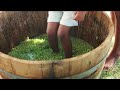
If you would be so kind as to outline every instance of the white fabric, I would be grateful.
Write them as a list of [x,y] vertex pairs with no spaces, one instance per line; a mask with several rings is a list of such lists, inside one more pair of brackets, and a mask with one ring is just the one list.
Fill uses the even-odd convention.
[[58,22],[63,25],[68,26],[78,26],[78,21],[74,20],[73,19],[75,15],[75,11],[49,11],[48,14],[48,18],[47,22]]
[[112,18],[111,13],[111,11],[105,11],[106,14],[111,18]]

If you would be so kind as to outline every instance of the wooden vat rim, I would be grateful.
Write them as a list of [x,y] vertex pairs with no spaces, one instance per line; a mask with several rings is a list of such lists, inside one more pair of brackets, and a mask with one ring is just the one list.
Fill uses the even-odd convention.
[[107,17],[111,24],[111,26],[109,26],[109,30],[111,30],[106,38],[99,46],[88,52],[82,55],[80,55],[73,57],[69,58],[56,61],[50,60],[46,61],[42,61],[34,60],[36,61],[29,60],[21,59],[14,57],[13,57],[2,52],[0,52],[0,56],[1,54],[4,58],[5,56],[7,60],[8,57],[9,59],[17,62],[25,63],[29,64],[27,63],[32,64],[34,64],[32,63],[37,64],[42,64],[40,63],[44,64],[47,63],[45,64],[49,63],[53,63],[54,62],[55,63],[63,61],[68,61],[73,59],[74,58],[79,57],[83,58],[81,57],[87,57],[85,56],[89,55],[89,53],[93,52],[98,51],[102,48],[104,48],[104,46],[109,42],[107,41],[111,40],[114,32],[114,29],[112,21],[108,15],[104,12],[101,13],[104,13],[106,17]]
[[[70,62],[74,62],[74,61],[79,59],[77,58],[81,59],[84,59],[85,57],[90,56],[91,52],[92,53],[94,54],[99,52],[97,51],[101,51],[100,50],[105,48],[105,46],[109,46],[107,44],[111,42],[113,34],[114,34],[114,27],[111,19],[104,13],[110,22],[109,29],[110,30],[107,37],[106,38],[98,47],[94,49],[89,52],[82,55],[78,55],[78,56],[66,59],[63,59],[59,61],[31,61],[19,59],[8,55],[1,52],[0,51],[0,55],[1,59],[2,57],[7,61],[9,61],[10,59],[10,63],[7,62],[7,65],[8,63],[11,67],[12,63],[11,62],[20,63],[21,67],[22,65],[22,64],[27,66],[32,65],[36,66],[39,65],[40,65],[40,68],[42,64],[43,66],[48,65],[53,65],[58,63],[58,67],[59,65],[59,63],[65,63],[65,64]],[[8,71],[10,70],[4,66],[2,67],[0,64],[0,68],[4,69],[4,70],[14,74],[19,75],[19,72]],[[34,77],[36,76],[31,74],[33,73],[30,73],[29,77]],[[22,73],[22,75],[20,72],[20,76],[26,76],[24,77],[28,76],[26,75]],[[71,74],[69,75],[74,75],[78,73],[79,72]],[[15,66],[14,68],[17,70],[18,68]],[[109,53],[108,52],[107,50],[105,54]],[[88,70],[88,68],[85,68],[85,70]],[[60,79],[62,77],[60,74]],[[89,69],[92,68],[91,66]],[[39,78],[38,75],[37,78]],[[99,63],[98,61],[97,64]],[[35,69],[32,71],[33,72]],[[73,65],[72,63],[71,65]],[[61,66],[60,67],[61,69]]]

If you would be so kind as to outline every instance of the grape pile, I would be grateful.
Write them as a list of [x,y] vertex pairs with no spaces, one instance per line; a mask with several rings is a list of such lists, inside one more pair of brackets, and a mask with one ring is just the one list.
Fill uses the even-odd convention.
[[[17,58],[28,60],[32,60],[36,61],[37,59],[37,61],[44,60],[60,60],[64,59],[64,53],[61,45],[59,41],[59,45],[60,51],[59,53],[53,53],[51,48],[50,47],[48,42],[48,38],[46,34],[42,34],[44,35],[41,35],[31,39],[29,38],[28,38],[24,41],[23,41],[17,46],[13,48],[12,49],[8,54],[9,55],[10,55]],[[92,50],[94,48],[91,45],[84,41],[80,39],[73,37],[71,37],[73,52],[73,57],[86,53]]]

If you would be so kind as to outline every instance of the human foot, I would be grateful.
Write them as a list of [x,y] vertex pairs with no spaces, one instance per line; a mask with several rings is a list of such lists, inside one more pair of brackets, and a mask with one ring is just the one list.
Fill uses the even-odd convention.
[[111,55],[107,58],[104,66],[104,70],[106,70],[112,67],[115,63],[119,57],[119,55],[115,54],[117,55]]

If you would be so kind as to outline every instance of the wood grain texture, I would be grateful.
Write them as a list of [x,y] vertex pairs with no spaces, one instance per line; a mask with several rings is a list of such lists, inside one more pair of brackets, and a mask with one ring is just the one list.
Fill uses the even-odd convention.
[[[13,47],[19,44],[20,41],[24,40],[27,36],[32,37],[45,33],[46,28],[47,12],[42,11],[36,12],[22,12],[18,11],[20,12],[4,12],[1,14],[0,21],[2,21],[2,24],[0,25],[2,33],[0,35],[1,36],[0,38],[5,38],[3,42],[2,40],[0,43],[1,45],[0,46],[2,49],[3,47],[7,50],[1,49],[0,56],[0,68],[10,73],[24,77],[29,78],[41,79],[50,78],[63,78],[71,76],[82,73],[83,72],[88,70],[96,65],[103,59],[110,49],[112,40],[112,37],[114,33],[114,28],[112,22],[104,13],[100,12],[92,12],[88,13],[84,22],[83,21],[80,27],[81,27],[81,32],[76,30],[75,32],[70,35],[79,36],[76,38],[81,38],[86,41],[93,45],[96,48],[91,51],[82,55],[78,55],[78,56],[66,59],[64,59],[60,61],[31,61],[23,60],[13,57],[10,56],[6,54],[5,53],[11,49]],[[93,78],[99,74],[99,72],[103,69],[101,69],[96,72],[95,76],[90,76]],[[7,40],[7,44],[5,44],[5,47],[1,43],[2,42],[6,43]],[[96,28],[92,28],[92,27],[96,25]],[[96,36],[98,37],[96,40]],[[92,21],[96,20],[95,21],[95,22]],[[85,35],[82,34],[86,33],[85,34]],[[90,30],[87,29],[89,28]]]

